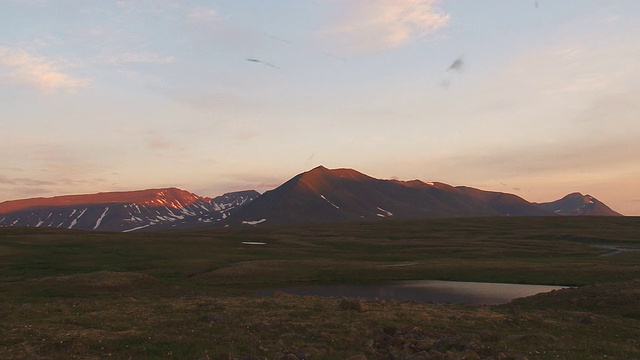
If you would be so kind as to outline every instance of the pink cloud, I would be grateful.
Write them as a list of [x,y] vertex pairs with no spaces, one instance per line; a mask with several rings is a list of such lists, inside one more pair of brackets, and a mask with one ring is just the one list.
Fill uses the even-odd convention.
[[449,22],[450,15],[439,12],[435,6],[437,0],[396,0],[392,1],[382,0],[346,0],[339,2],[339,6],[347,9],[346,14],[340,23],[324,31],[322,36],[332,42],[341,43],[342,51],[349,52],[363,52],[387,50],[403,45],[415,39],[423,37],[443,27]]
[[56,92],[60,90],[67,91],[74,91],[87,86],[90,84],[90,80],[76,77],[64,71],[64,69],[70,67],[68,63],[48,59],[44,57],[33,55],[24,50],[4,47],[0,47],[0,70],[5,69],[4,74],[4,78],[15,83],[27,85],[48,93]]

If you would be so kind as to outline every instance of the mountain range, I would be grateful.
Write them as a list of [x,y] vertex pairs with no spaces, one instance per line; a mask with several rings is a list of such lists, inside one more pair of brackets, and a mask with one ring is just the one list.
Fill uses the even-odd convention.
[[0,226],[47,227],[86,230],[128,232],[149,228],[158,229],[194,227],[217,223],[224,220],[236,209],[257,198],[260,194],[253,190],[229,193],[213,198],[202,197],[186,191],[175,188],[166,188],[124,192],[113,192],[83,195],[60,196],[49,198],[38,198],[10,201],[0,203]]
[[126,232],[143,230],[208,226],[276,225],[300,223],[322,223],[364,221],[387,219],[416,219],[458,217],[509,216],[549,216],[560,215],[583,216],[622,216],[592,196],[572,193],[556,201],[545,203],[533,203],[513,194],[487,191],[464,186],[453,186],[437,182],[386,180],[373,178],[352,169],[330,169],[320,166],[309,171],[299,174],[275,189],[261,195],[255,190],[228,193],[214,198],[203,197],[177,188],[154,189],[124,192],[112,192],[84,195],[74,195],[6,201],[0,204],[0,226],[50,227],[86,230]]

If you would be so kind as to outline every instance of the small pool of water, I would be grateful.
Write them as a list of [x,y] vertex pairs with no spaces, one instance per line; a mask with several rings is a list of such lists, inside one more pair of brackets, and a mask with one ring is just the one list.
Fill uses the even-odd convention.
[[617,255],[625,253],[636,252],[640,252],[640,249],[636,248],[631,248],[615,245],[590,245],[593,247],[597,248],[606,249],[610,251],[610,252],[601,255],[599,256],[604,256],[604,257]]
[[329,297],[346,297],[393,300],[408,300],[424,302],[449,303],[481,305],[491,305],[507,303],[514,299],[534,295],[540,293],[565,288],[557,286],[492,283],[464,282],[424,280],[420,281],[409,281],[380,285],[346,285],[312,286],[272,289],[259,291],[258,294],[262,296],[268,296],[276,292],[282,292],[295,295],[305,295]]

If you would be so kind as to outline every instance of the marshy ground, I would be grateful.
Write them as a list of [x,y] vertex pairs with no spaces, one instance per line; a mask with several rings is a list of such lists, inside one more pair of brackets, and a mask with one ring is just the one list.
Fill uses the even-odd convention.
[[[640,218],[501,218],[497,219],[465,219],[245,229],[209,229],[174,232],[119,234],[0,228],[0,358],[13,359],[172,359],[459,359],[640,359],[640,252],[626,252],[604,257],[610,250],[598,246],[640,247]],[[539,295],[496,306],[476,306],[365,299],[324,298],[278,294],[266,298],[254,295],[257,289],[305,284],[359,284],[418,279],[571,285],[577,287]]]

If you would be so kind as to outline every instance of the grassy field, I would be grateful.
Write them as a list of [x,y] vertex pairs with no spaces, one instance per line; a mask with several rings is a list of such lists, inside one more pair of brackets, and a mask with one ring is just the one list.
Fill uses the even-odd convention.
[[[125,234],[79,232],[47,229],[0,228],[0,359],[33,359],[106,358],[243,359],[344,359],[358,354],[370,359],[438,359],[602,359],[640,359],[640,251],[602,257],[613,250],[597,247],[604,245],[640,250],[640,218],[488,218],[237,229],[206,229]],[[570,285],[581,286],[495,306],[472,306],[367,300],[349,300],[278,295],[265,298],[254,296],[255,290],[272,287],[317,284],[357,284],[418,279]],[[242,242],[257,242],[265,245],[249,245]]]

